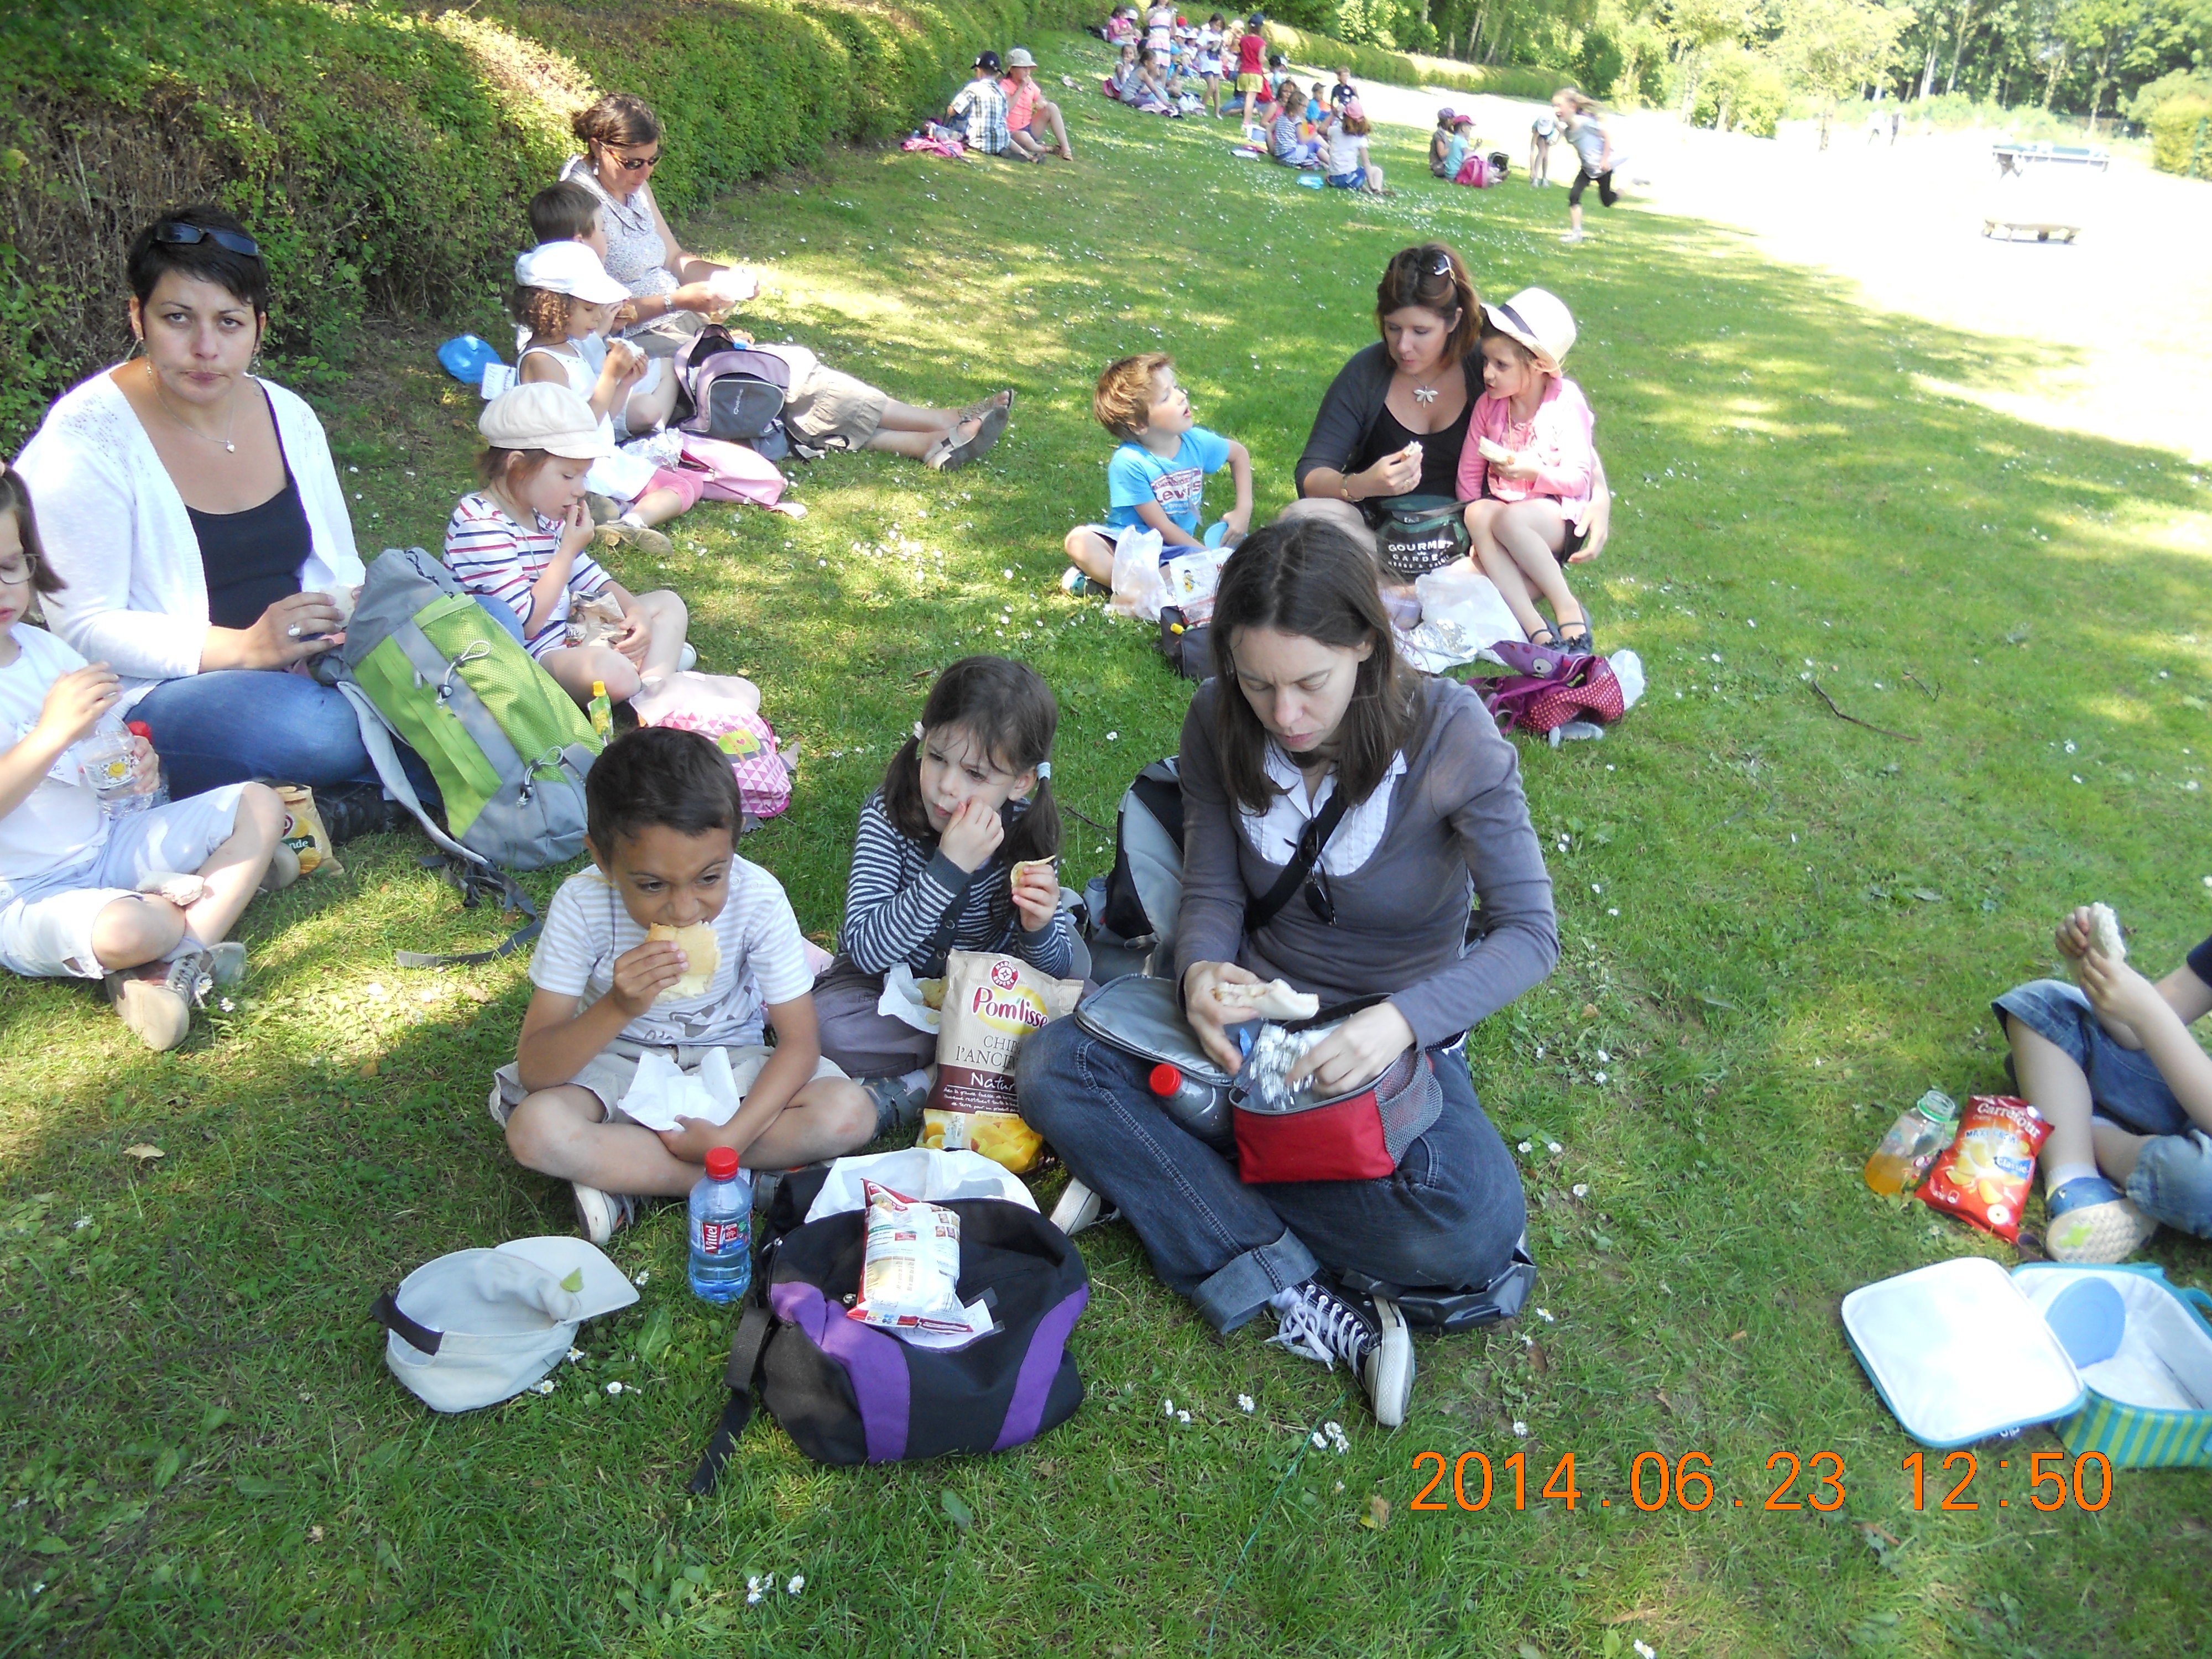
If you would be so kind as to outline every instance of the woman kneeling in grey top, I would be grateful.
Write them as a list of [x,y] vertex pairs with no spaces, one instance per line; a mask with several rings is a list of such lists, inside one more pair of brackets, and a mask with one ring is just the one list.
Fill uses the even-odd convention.
[[[1370,556],[1338,526],[1311,520],[1275,524],[1250,537],[1225,566],[1212,627],[1217,675],[1195,695],[1181,738],[1186,860],[1175,963],[1191,1026],[1224,1070],[1240,1069],[1239,1047],[1224,1026],[1253,1016],[1216,1001],[1214,988],[1280,977],[1330,1006],[1382,995],[1306,1053],[1286,1080],[1339,1095],[1379,1078],[1409,1047],[1430,1050],[1443,1094],[1442,1113],[1383,1178],[1245,1184],[1234,1162],[1170,1117],[1146,1083],[1150,1066],[1066,1020],[1047,1026],[1024,1046],[1018,1075],[1022,1110],[1101,1204],[1115,1205],[1143,1239],[1158,1275],[1224,1333],[1271,1307],[1284,1346],[1358,1373],[1382,1423],[1402,1421],[1414,1369],[1406,1322],[1384,1287],[1457,1289],[1490,1285],[1510,1268],[1525,1224],[1515,1162],[1475,1098],[1461,1039],[1467,1030],[1542,980],[1558,957],[1552,894],[1518,777],[1516,756],[1473,693],[1452,681],[1417,677],[1396,654]],[[1346,801],[1301,893],[1248,932],[1248,915],[1275,886],[1301,837],[1340,789]],[[1470,893],[1480,901],[1481,937],[1468,945]]]

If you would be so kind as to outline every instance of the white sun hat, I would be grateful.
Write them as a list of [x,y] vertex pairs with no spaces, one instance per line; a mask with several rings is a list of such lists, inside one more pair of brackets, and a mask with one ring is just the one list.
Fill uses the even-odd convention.
[[1577,326],[1565,304],[1548,290],[1529,287],[1502,304],[1486,304],[1482,310],[1493,329],[1528,348],[1545,372],[1557,375],[1577,338]]
[[526,1389],[544,1377],[568,1353],[580,1321],[630,1306],[639,1293],[611,1260],[592,1244],[574,1237],[545,1236],[448,1254],[419,1267],[374,1304],[373,1315],[386,1329],[386,1361],[394,1377],[436,1411],[454,1413],[498,1403]]
[[515,278],[519,286],[545,289],[596,304],[620,304],[632,297],[629,290],[607,272],[599,255],[581,241],[568,240],[541,244],[516,257]]

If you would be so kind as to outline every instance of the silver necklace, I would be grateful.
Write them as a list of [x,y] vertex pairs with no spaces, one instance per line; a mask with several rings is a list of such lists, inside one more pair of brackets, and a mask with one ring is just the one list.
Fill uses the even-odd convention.
[[235,453],[236,447],[234,440],[237,410],[236,397],[234,390],[228,421],[224,436],[219,439],[200,431],[171,410],[162,392],[159,374],[149,358],[146,362],[149,384],[157,404],[172,423],[191,435],[212,444],[218,444],[226,453]]
[[[1439,395],[1437,387],[1434,384],[1425,385],[1416,385],[1412,389],[1412,395],[1416,404],[1425,405],[1434,404]],[[1439,379],[1443,372],[1441,368],[1432,379]]]

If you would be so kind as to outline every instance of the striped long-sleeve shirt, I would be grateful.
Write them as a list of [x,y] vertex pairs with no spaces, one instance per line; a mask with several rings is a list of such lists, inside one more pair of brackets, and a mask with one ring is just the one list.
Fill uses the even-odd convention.
[[[891,823],[879,790],[870,794],[860,811],[840,937],[841,953],[865,972],[881,974],[903,962],[920,977],[940,975],[951,950],[1004,951],[1016,956],[1047,974],[1065,977],[1072,963],[1074,942],[1072,919],[1063,909],[1042,933],[1025,932],[1011,897],[1011,863],[1001,851],[971,874],[960,869],[934,842],[909,839]],[[1019,802],[1006,807],[1010,821],[1026,808]]]
[[[538,514],[535,529],[526,530],[486,493],[473,493],[461,498],[449,520],[444,544],[445,563],[465,589],[503,600],[526,624],[531,611],[532,586],[558,551],[562,526]],[[585,551],[575,557],[565,590],[525,641],[532,655],[539,658],[567,644],[566,627],[570,599],[587,598],[611,582],[609,574]]]

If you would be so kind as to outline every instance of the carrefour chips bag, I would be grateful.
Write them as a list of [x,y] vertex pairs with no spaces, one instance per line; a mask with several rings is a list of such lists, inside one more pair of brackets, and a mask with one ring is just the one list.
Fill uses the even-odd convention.
[[1081,981],[1053,978],[1009,955],[955,951],[948,958],[937,1049],[938,1073],[924,1111],[920,1146],[947,1151],[975,1150],[1018,1175],[1037,1166],[1043,1142],[1018,1115],[1013,1074],[1018,1048],[1036,1029],[1072,1012],[1081,994]]
[[2029,1103],[2010,1097],[1972,1097],[1961,1117],[1960,1131],[1952,1146],[1938,1157],[1918,1194],[1931,1208],[1959,1217],[2009,1242],[2016,1242],[2022,1212],[2032,1188],[2037,1152],[2050,1132],[2050,1125]]

